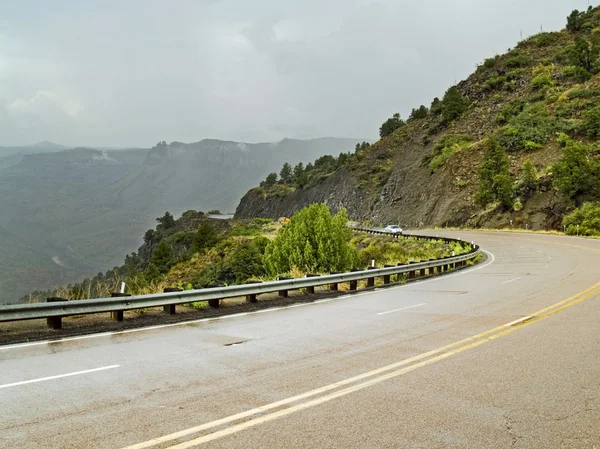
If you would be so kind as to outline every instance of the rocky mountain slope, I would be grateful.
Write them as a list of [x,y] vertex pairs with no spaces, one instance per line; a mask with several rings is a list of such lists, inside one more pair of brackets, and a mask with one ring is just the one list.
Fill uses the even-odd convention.
[[[586,12],[574,11],[569,17],[566,31],[539,34],[520,42],[506,53],[485,60],[470,77],[447,91],[442,100],[435,98],[430,107],[415,108],[407,122],[395,115],[382,125],[380,141],[370,146],[357,146],[355,153],[348,158],[335,160],[326,167],[316,170],[316,162],[311,168],[312,183],[296,176],[289,182],[278,181],[275,185],[264,185],[250,190],[237,206],[236,217],[272,217],[289,216],[302,207],[313,202],[325,202],[334,209],[345,207],[353,219],[385,223],[398,223],[407,227],[455,225],[486,226],[518,226],[539,229],[554,229],[560,227],[563,215],[584,201],[598,198],[600,173],[596,163],[600,130],[600,10],[591,8]],[[554,169],[568,158],[567,151],[580,145],[585,156],[581,162],[593,180],[588,187],[567,191]],[[487,168],[496,143],[500,156],[492,172]],[[561,175],[578,172],[573,161],[567,161]],[[507,161],[508,171],[504,172],[504,157]]]
[[[0,303],[14,301],[23,294],[38,288],[47,288],[60,283],[73,282],[120,264],[124,256],[139,246],[144,231],[155,226],[155,218],[168,210],[176,215],[190,209],[207,211],[211,209],[233,210],[243,193],[285,162],[307,161],[329,152],[349,151],[359,139],[324,138],[309,140],[284,139],[280,142],[256,144],[208,140],[190,144],[160,142],[155,148],[111,151],[81,148],[35,154],[19,154],[20,162],[0,170],[0,237],[3,250],[3,264],[11,270],[0,270]],[[3,240],[11,242],[3,246]]]

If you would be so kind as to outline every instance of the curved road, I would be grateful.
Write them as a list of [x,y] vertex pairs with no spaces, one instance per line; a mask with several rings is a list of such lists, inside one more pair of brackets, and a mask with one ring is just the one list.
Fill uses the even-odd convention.
[[424,282],[294,307],[164,327],[46,343],[0,347],[0,448],[188,448],[431,448],[436,447],[509,448],[600,448],[600,241],[542,235],[495,233],[443,233],[475,241],[491,254],[486,262],[476,268]]

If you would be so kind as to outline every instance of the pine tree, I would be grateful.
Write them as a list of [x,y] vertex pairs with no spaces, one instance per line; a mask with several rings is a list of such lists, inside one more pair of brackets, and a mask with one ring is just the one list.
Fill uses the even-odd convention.
[[477,201],[482,205],[486,205],[493,201],[500,201],[505,207],[511,207],[512,203],[513,189],[509,171],[509,162],[506,153],[499,143],[497,139],[492,137],[488,139],[479,173],[480,177],[479,188],[476,197]]
[[280,178],[284,183],[288,184],[292,182],[293,176],[292,168],[290,164],[286,162],[283,166],[280,172]]

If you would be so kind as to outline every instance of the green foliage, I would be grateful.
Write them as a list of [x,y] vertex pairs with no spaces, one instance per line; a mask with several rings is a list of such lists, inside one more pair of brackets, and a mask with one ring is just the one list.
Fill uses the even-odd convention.
[[277,174],[275,173],[270,173],[266,178],[265,180],[260,183],[260,187],[266,187],[274,185],[277,181]]
[[567,18],[567,23],[566,27],[567,31],[572,32],[576,32],[581,30],[583,26],[584,20],[584,12],[579,12],[577,9],[572,11],[572,12]]
[[532,79],[532,86],[536,89],[540,89],[544,87],[549,86],[553,84],[553,81],[551,76],[547,74],[542,74]]
[[449,135],[445,136],[437,142],[433,149],[433,156],[429,164],[431,171],[434,172],[443,167],[450,157],[455,153],[470,145],[474,139],[471,136],[462,134],[457,135]]
[[562,195],[570,199],[580,195],[598,195],[597,190],[599,182],[600,168],[598,161],[589,158],[590,152],[590,148],[580,143],[573,141],[566,136],[562,135],[560,141],[564,145],[562,158],[554,164],[552,169],[554,177],[553,184]]
[[286,162],[281,169],[279,174],[281,182],[288,184],[292,182],[293,178],[293,173],[292,168],[290,164]]
[[441,114],[442,112],[442,103],[438,97],[435,97],[432,102],[431,106],[430,107],[430,113],[435,116]]
[[391,135],[394,131],[401,127],[405,125],[405,123],[400,117],[400,113],[395,113],[392,117],[385,121],[381,126],[379,132],[381,138]]
[[562,75],[567,78],[572,78],[580,82],[584,82],[590,80],[593,75],[588,71],[582,67],[570,65],[572,66],[565,66],[562,72]]
[[173,216],[167,211],[163,217],[159,217],[155,220],[160,224],[157,226],[157,230],[166,230],[170,229],[175,226],[175,220]]
[[516,151],[527,148],[526,142],[532,142],[528,145],[531,150],[531,143],[543,145],[553,136],[557,129],[557,125],[556,120],[547,113],[540,102],[535,104],[526,106],[521,113],[509,119],[508,125],[500,129],[497,134],[500,145],[508,151]]
[[191,252],[194,253],[201,252],[208,248],[214,246],[219,240],[217,232],[212,224],[209,221],[205,220],[199,224],[197,231],[192,235],[192,245]]
[[162,240],[153,250],[152,255],[150,262],[150,266],[156,267],[159,273],[166,273],[171,267],[175,262],[173,255],[173,251],[170,245],[166,240]]
[[600,40],[597,36],[593,36],[589,41],[581,36],[577,36],[574,43],[567,48],[567,58],[572,65],[580,67],[589,72],[595,73],[597,66],[597,61],[600,54]]
[[460,92],[455,85],[447,90],[442,101],[442,114],[443,122],[447,124],[461,116],[468,108],[470,104],[469,99]]
[[210,215],[221,215],[221,214],[220,210],[216,209],[213,209],[206,212]]
[[479,172],[480,180],[478,191],[476,197],[477,201],[484,206],[494,201],[498,201],[507,207],[512,207],[512,198],[513,194],[512,181],[510,177],[508,157],[496,138],[490,138],[487,142]]
[[428,117],[429,111],[427,107],[423,105],[422,105],[417,109],[413,108],[409,117],[408,122],[412,122],[412,121],[420,119],[424,119]]
[[348,217],[345,210],[342,210],[332,217],[328,207],[324,204],[313,204],[294,214],[290,222],[281,229],[274,240],[270,242],[265,251],[264,263],[267,270],[271,275],[289,272],[293,267],[305,271],[314,271],[321,272],[346,270],[352,267],[356,261],[356,250],[350,246],[351,231],[347,226]]
[[538,47],[544,47],[548,46],[552,44],[557,40],[558,36],[554,33],[543,32],[535,36],[535,42]]
[[511,118],[520,114],[523,110],[527,103],[521,99],[517,99],[505,105],[498,114],[495,118],[495,121],[500,124],[506,124]]
[[523,207],[523,205],[520,199],[516,199],[514,203],[513,204],[513,209],[515,212],[519,212]]
[[531,59],[529,56],[523,55],[517,55],[507,59],[505,62],[505,66],[509,68],[521,68],[526,67],[531,63]]
[[600,137],[600,106],[596,106],[585,114],[585,118],[583,124],[583,129],[588,137],[588,138],[596,140]]
[[600,236],[600,203],[596,202],[586,202],[579,208],[564,217],[562,223],[565,228],[568,235],[575,235],[575,234],[591,236]]
[[520,190],[524,190],[526,192],[530,192],[535,190],[537,186],[538,178],[537,170],[533,164],[530,159],[527,159],[523,165],[521,171],[522,177],[520,185]]

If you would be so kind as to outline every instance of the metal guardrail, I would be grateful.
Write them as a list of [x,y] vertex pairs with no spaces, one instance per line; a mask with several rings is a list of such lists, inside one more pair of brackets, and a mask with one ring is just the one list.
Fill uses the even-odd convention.
[[[478,245],[472,244],[470,253],[417,263],[318,276],[312,275],[304,278],[284,279],[277,281],[183,291],[144,295],[67,301],[55,301],[43,303],[21,304],[0,306],[0,322],[37,319],[47,319],[49,326],[57,329],[61,328],[61,318],[67,316],[110,312],[113,318],[119,321],[123,321],[123,311],[156,307],[164,307],[165,312],[173,314],[175,305],[196,302],[208,302],[211,307],[218,307],[221,299],[246,296],[246,302],[256,302],[256,295],[278,292],[280,296],[287,297],[287,291],[305,288],[314,294],[314,287],[328,285],[335,291],[339,283],[350,283],[350,290],[356,290],[358,280],[368,280],[367,285],[373,286],[375,278],[382,277],[385,284],[390,284],[390,275],[407,274],[410,280],[426,274],[430,275],[466,266],[468,261],[478,256],[480,252]],[[355,228],[357,230],[375,234],[389,235],[398,238],[434,239],[465,244],[470,244],[455,238],[438,237],[400,234],[393,235],[382,231],[369,229]]]

